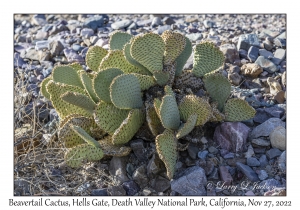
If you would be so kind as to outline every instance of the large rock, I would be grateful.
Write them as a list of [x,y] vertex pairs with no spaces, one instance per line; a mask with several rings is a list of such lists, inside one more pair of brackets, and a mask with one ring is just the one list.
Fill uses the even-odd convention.
[[254,128],[251,133],[250,136],[251,139],[257,138],[263,136],[269,136],[274,129],[279,126],[285,127],[285,124],[287,124],[278,118],[271,118],[269,119],[260,125]]
[[127,27],[133,22],[130,20],[121,20],[123,21],[119,21],[111,24],[111,27],[116,30],[122,29]]
[[244,35],[240,35],[238,42],[237,47],[238,50],[243,49],[247,51],[248,51],[251,46],[254,46],[259,47],[260,43],[258,38],[256,34],[242,34]]
[[264,108],[260,108],[256,109],[256,114],[254,118],[253,117],[254,122],[261,123],[262,123],[271,118],[275,118],[274,117],[278,118],[282,117],[284,113],[284,109],[281,108],[276,106],[271,106],[273,107]]
[[278,66],[273,63],[272,61],[268,59],[263,56],[259,56],[255,62],[257,64],[260,66],[266,71],[270,73],[273,73],[279,70]]
[[269,137],[270,137],[271,144],[273,148],[277,148],[281,150],[286,150],[286,129],[284,127],[280,126],[278,126],[272,131]]
[[198,166],[194,166],[189,168],[188,168],[178,175],[179,178],[171,181],[171,188],[174,192],[175,191],[184,196],[188,196],[195,195],[202,196],[206,195],[206,189],[205,189],[207,182],[207,180],[204,169]]
[[244,124],[240,122],[224,122],[215,129],[214,137],[213,138],[222,148],[223,149],[234,152],[238,152],[245,151],[245,145],[248,135],[250,128],[248,127]]
[[103,16],[93,16],[91,17],[90,17],[86,19],[85,20],[83,24],[83,27],[87,28],[91,28],[95,31],[97,28],[101,28],[102,27],[104,23],[104,19]]
[[240,60],[239,54],[234,44],[225,44],[220,46],[220,50],[224,53],[225,57],[226,57],[225,62],[234,63],[234,61],[239,60]]

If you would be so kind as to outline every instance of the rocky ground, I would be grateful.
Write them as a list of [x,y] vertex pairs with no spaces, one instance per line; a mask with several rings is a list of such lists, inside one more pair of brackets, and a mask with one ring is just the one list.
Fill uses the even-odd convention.
[[[14,111],[15,133],[14,176],[14,195],[21,195],[211,195],[225,196],[264,195],[285,195],[286,191],[286,60],[286,16],[278,14],[274,15],[253,14],[243,15],[147,15],[59,15],[15,15],[14,20]],[[89,46],[98,45],[107,49],[109,34],[116,30],[122,30],[134,35],[152,31],[159,34],[170,29],[181,33],[188,37],[194,45],[204,40],[211,40],[226,54],[226,63],[222,71],[232,84],[232,95],[247,101],[257,112],[253,119],[242,122],[226,122],[208,125],[195,131],[194,138],[185,140],[190,142],[186,151],[182,151],[176,166],[177,170],[174,179],[170,181],[166,178],[165,168],[155,152],[154,139],[137,136],[128,143],[133,151],[128,157],[115,157],[94,163],[89,163],[75,170],[64,165],[63,160],[64,149],[56,133],[58,117],[50,102],[41,95],[39,85],[51,72],[54,66],[78,61],[86,71],[85,56]],[[193,56],[191,56],[184,69],[193,69]]]

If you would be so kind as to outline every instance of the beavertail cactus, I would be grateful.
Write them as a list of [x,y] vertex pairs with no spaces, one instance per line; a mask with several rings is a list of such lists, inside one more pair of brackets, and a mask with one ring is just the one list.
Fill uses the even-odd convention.
[[[161,35],[150,33],[144,34],[136,37],[126,33],[117,31],[111,35],[109,43],[109,51],[97,46],[90,47],[86,56],[86,63],[90,71],[84,71],[78,63],[62,66],[58,66],[53,69],[52,75],[44,80],[41,85],[41,91],[44,96],[51,101],[60,118],[59,135],[67,149],[65,156],[66,163],[72,167],[80,167],[84,161],[97,161],[106,156],[124,156],[129,154],[131,150],[126,144],[135,136],[138,131],[147,125],[155,140],[157,153],[165,165],[168,177],[172,179],[176,171],[175,165],[178,158],[178,151],[187,148],[187,144],[181,144],[180,139],[185,138],[195,129],[209,122],[238,121],[250,119],[255,115],[255,111],[247,102],[234,98],[230,98],[231,86],[227,78],[218,73],[218,69],[224,65],[224,54],[211,42],[202,42],[196,45],[194,52],[194,67],[191,71],[182,69],[192,53],[192,45],[189,39],[179,33],[171,31],[166,31]],[[206,94],[203,98],[194,94],[202,88]]]

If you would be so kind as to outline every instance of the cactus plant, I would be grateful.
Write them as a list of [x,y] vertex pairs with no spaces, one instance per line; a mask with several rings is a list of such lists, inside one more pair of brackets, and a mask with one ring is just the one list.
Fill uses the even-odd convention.
[[[72,167],[78,167],[85,161],[98,161],[105,155],[122,156],[128,155],[131,150],[126,145],[142,127],[145,122],[155,139],[156,149],[167,170],[167,175],[171,180],[175,173],[175,165],[178,158],[178,148],[187,149],[179,141],[195,129],[209,122],[236,121],[246,120],[255,116],[255,110],[246,102],[239,99],[230,99],[230,84],[227,79],[216,71],[224,64],[224,54],[211,42],[202,42],[196,45],[194,52],[194,66],[192,70],[183,70],[183,66],[188,59],[192,52],[192,45],[188,38],[179,33],[171,31],[166,31],[161,35],[149,33],[135,37],[123,32],[114,32],[110,38],[110,47],[108,51],[98,46],[90,47],[86,56],[86,64],[91,71],[86,72],[76,63],[64,66],[59,66],[54,69],[51,76],[43,81],[41,86],[42,94],[51,101],[60,118],[59,136],[63,141],[67,150],[65,157],[66,163]],[[207,92],[203,98],[194,94],[202,88]]]

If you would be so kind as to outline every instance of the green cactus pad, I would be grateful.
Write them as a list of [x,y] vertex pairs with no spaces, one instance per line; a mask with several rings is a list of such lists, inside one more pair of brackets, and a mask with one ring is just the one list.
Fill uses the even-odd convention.
[[[58,131],[58,138],[62,140],[64,142],[64,146],[68,148],[74,147],[85,142],[71,127],[72,125],[76,126],[80,126],[83,129],[90,135],[92,135],[91,127],[93,129],[94,129],[98,127],[93,118],[88,118],[77,114],[74,114],[67,116],[63,122],[61,122]],[[98,133],[104,134],[102,130]]]
[[235,98],[231,99],[229,99],[225,105],[224,111],[225,113],[225,120],[228,121],[241,121],[248,120],[254,117],[256,113],[255,109],[252,107],[245,101],[241,99]]
[[146,90],[153,86],[157,84],[155,79],[151,76],[134,73],[130,73],[133,75],[137,77],[139,81],[141,88],[142,91]]
[[74,62],[74,63],[67,65],[69,66],[76,70],[77,71],[83,70],[83,68],[78,62]]
[[102,149],[100,148],[95,147],[88,144],[81,144],[71,149],[66,153],[64,158],[66,162],[67,165],[71,167],[76,168],[80,167],[84,162],[85,161],[97,161],[101,159],[102,159],[103,155],[104,155]]
[[162,123],[165,128],[175,130],[179,128],[180,124],[180,116],[178,108],[175,97],[170,95],[167,95],[162,98],[162,102],[160,108],[160,118]]
[[41,86],[40,90],[41,90],[42,95],[46,98],[50,100],[50,95],[46,89],[46,86],[51,79],[52,81],[52,78],[50,77],[46,77],[48,78],[45,78],[42,82],[40,86]]
[[224,105],[231,92],[231,85],[227,78],[220,74],[211,74],[204,78],[204,85],[209,95],[212,99],[212,100],[217,102],[218,104],[218,109],[222,112]]
[[204,76],[205,74],[215,70],[222,66],[224,62],[225,58],[224,54],[212,43],[210,42],[203,42],[201,43],[196,45],[196,46],[194,54],[194,62],[193,73],[198,77]]
[[164,60],[164,65],[169,65],[173,63],[178,56],[182,53],[185,48],[186,42],[185,36],[179,33],[173,32],[169,30],[165,31],[164,31],[161,36],[165,43]]
[[69,103],[61,99],[61,95],[69,91],[71,92],[75,92],[83,94],[86,94],[85,90],[82,89],[78,87],[59,83],[57,83],[51,80],[51,82],[50,80],[46,86],[47,93],[48,91],[50,95],[50,99],[54,108],[55,108],[57,113],[61,120],[62,120],[67,116],[71,114],[79,114],[88,117],[92,116],[90,112],[84,109]]
[[155,79],[158,85],[159,84],[160,86],[164,86],[169,80],[170,76],[167,72],[157,71],[153,71],[153,76]]
[[145,119],[145,115],[143,111],[139,109],[132,109],[134,110],[130,110],[130,111],[127,118],[124,120],[120,126],[115,132],[112,137],[112,141],[114,145],[119,145],[124,144],[131,140],[132,138],[142,125]]
[[112,103],[111,101],[110,94],[110,90],[109,88],[113,79],[117,76],[118,76],[124,73],[120,70],[115,68],[110,68],[112,69],[108,69],[98,72],[95,78],[94,79],[92,84],[97,95],[100,99],[108,103]]
[[163,68],[163,60],[165,48],[165,45],[163,39],[157,34],[151,33],[149,33],[136,37],[132,43],[130,51],[133,58],[133,59],[137,61],[145,67],[151,72],[157,71],[161,71]]
[[156,111],[153,105],[154,104],[152,104],[146,102],[146,118],[148,126],[151,132],[154,136],[156,136],[162,133],[164,129],[161,123],[159,116],[158,116]]
[[134,66],[127,61],[124,55],[122,50],[111,50],[103,59],[100,65],[100,71],[111,68],[116,68],[121,70],[125,73],[138,73],[142,74],[145,72],[139,68],[135,66]]
[[198,117],[198,115],[197,114],[193,114],[189,116],[186,123],[183,124],[179,129],[176,135],[176,138],[179,139],[185,136],[191,132],[194,128],[196,124]]
[[99,46],[93,46],[89,48],[86,55],[86,63],[89,69],[93,70],[94,71],[99,71],[99,67],[102,60],[108,53],[109,52],[105,49]]
[[111,135],[113,135],[115,131],[127,117],[129,113],[129,110],[122,110],[117,108],[112,104],[101,101],[101,102],[97,104],[94,114],[94,117],[95,121],[99,126],[102,129]]
[[175,165],[178,157],[177,146],[177,140],[174,135],[173,131],[166,129],[163,134],[158,135],[155,140],[156,146],[157,151],[160,158],[164,163],[167,170],[167,175],[169,179],[172,179],[174,175],[176,169]]
[[197,114],[198,116],[197,123],[196,121],[196,126],[203,125],[210,119],[212,112],[211,113],[211,108],[208,102],[205,100],[201,98],[194,95],[188,95],[183,97],[179,104],[179,107],[180,117],[183,121],[187,122],[189,117],[194,114]]
[[[84,71],[81,71],[79,72],[82,83],[85,89],[90,97],[91,98],[92,98],[95,103],[98,103],[99,101],[99,99],[94,90],[92,82],[93,82],[93,80],[89,74]],[[94,76],[93,74],[92,77]]]
[[183,51],[181,53],[176,59],[175,61],[176,65],[176,70],[175,75],[177,76],[181,75],[182,71],[184,67],[184,66],[191,55],[192,51],[192,44],[188,38],[186,36],[185,38],[186,42],[185,47]]
[[110,86],[110,95],[112,103],[118,108],[121,109],[131,109],[140,108],[143,106],[143,102],[141,94],[141,86],[137,77],[131,74],[124,74],[118,76],[114,78]]
[[65,101],[66,102],[79,107],[86,110],[87,111],[92,114],[94,109],[96,105],[94,101],[88,96],[85,94],[78,93],[76,92],[68,91],[61,95],[61,99]]
[[55,66],[52,72],[52,77],[54,82],[58,82],[69,85],[76,86],[83,89],[84,88],[82,84],[78,73],[77,70],[76,70],[69,66],[57,66],[56,68]]
[[122,156],[126,156],[131,152],[131,148],[129,147],[123,146],[113,145],[112,141],[112,137],[110,136],[105,137],[105,138],[98,141],[102,150],[103,150],[104,155],[113,156],[121,157]]
[[124,45],[130,41],[133,36],[125,32],[117,31],[112,34],[111,34],[109,42],[110,50],[123,50]]
[[125,57],[128,62],[134,66],[135,66],[140,69],[141,73],[142,71],[144,75],[152,75],[150,71],[141,64],[132,58],[131,54],[130,53],[131,43],[126,43],[128,44],[125,44],[123,52]]
[[164,87],[164,91],[165,95],[174,96],[175,98],[175,95],[171,87],[167,85]]
[[225,119],[225,115],[219,111],[219,109],[217,107],[217,102],[213,102],[212,104],[211,102],[212,111],[212,115],[210,120],[208,121],[213,122],[220,122],[224,120]]
[[155,110],[157,114],[159,117],[160,119],[160,109],[162,101],[160,99],[156,98],[155,98],[153,103],[154,105]]
[[92,146],[100,148],[100,144],[93,138],[83,129],[81,127],[74,125],[72,125],[70,126],[73,131],[80,137],[88,144]]

